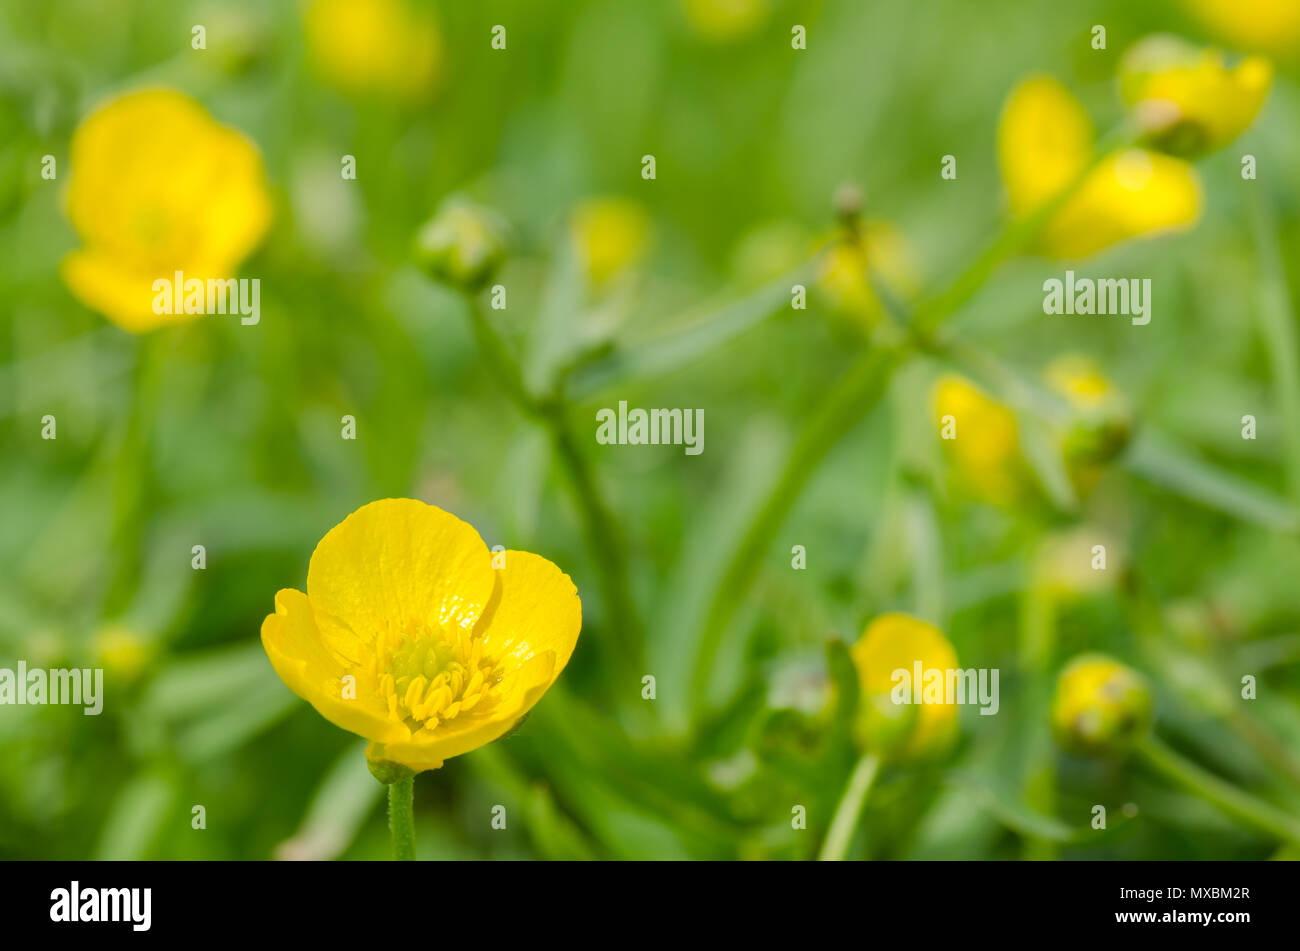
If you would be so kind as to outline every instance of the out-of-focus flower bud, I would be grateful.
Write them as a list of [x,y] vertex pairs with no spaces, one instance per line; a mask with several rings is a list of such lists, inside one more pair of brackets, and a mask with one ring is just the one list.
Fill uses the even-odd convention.
[[1126,751],[1142,738],[1150,727],[1152,716],[1152,701],[1146,681],[1132,669],[1109,657],[1099,654],[1084,654],[1073,659],[1061,672],[1051,713],[1052,727],[1058,742],[1067,750],[1094,755],[1114,755]]
[[1258,56],[1247,56],[1231,68],[1226,64],[1222,51],[1200,48],[1175,37],[1162,35],[1145,38],[1124,55],[1120,68],[1120,92],[1124,102],[1134,109],[1153,146],[1173,155],[1193,156],[1217,149],[1232,141],[1249,126],[1262,107],[1272,83],[1273,67],[1268,60]]
[[461,198],[446,201],[435,215],[420,229],[416,241],[416,261],[430,277],[463,290],[478,291],[491,279],[504,260],[508,241],[508,229],[503,219],[494,212]]
[[1123,395],[1102,372],[1095,362],[1085,356],[1072,354],[1058,358],[1047,367],[1045,373],[1049,386],[1067,401],[1072,414],[1062,429],[1060,437],[1065,464],[1076,486],[1084,491],[1091,489],[1104,466],[1117,457],[1129,443],[1133,428],[1132,412]]
[[[860,328],[869,329],[878,324],[885,308],[872,278],[884,283],[883,291],[905,299],[915,293],[919,280],[913,251],[903,234],[890,223],[879,220],[868,220],[839,230],[833,237],[825,255],[818,279],[817,288],[835,314],[847,318]],[[837,207],[845,201],[842,195],[837,198]]]
[[[957,656],[951,644],[935,626],[905,614],[893,613],[874,618],[850,652],[859,677],[860,695],[854,736],[863,749],[887,760],[913,760],[937,756],[948,750],[957,734],[959,708],[941,684],[937,692],[926,690],[925,673],[937,670],[946,683],[947,671],[957,669]],[[914,683],[919,665],[922,683]]]
[[404,0],[312,0],[305,13],[306,48],[315,68],[332,86],[350,95],[373,96],[407,102],[419,102],[437,90],[444,58],[441,34],[425,6]]
[[1031,482],[1022,451],[1016,417],[1010,409],[993,399],[968,380],[950,373],[937,380],[932,391],[933,414],[938,426],[942,446],[952,469],[952,476],[958,487],[983,500],[1007,508],[1032,493]]
[[97,662],[113,675],[114,679],[120,682],[134,681],[147,668],[155,653],[153,644],[133,628],[120,624],[110,624],[97,631],[93,639],[92,646]]
[[1038,547],[1034,563],[1034,581],[1042,590],[1058,600],[1066,601],[1095,594],[1113,587],[1115,578],[1123,572],[1125,555],[1121,542],[1104,529],[1089,525],[1047,535]]
[[575,208],[570,219],[570,237],[577,255],[592,285],[598,288],[643,259],[648,246],[651,228],[649,216],[638,202],[619,198],[602,198],[585,201]]

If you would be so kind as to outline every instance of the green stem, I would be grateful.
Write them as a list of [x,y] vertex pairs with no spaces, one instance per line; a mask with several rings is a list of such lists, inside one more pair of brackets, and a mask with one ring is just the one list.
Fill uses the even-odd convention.
[[[1036,722],[1046,723],[1046,712],[1050,705],[1050,672],[1055,654],[1057,638],[1056,607],[1051,593],[1040,579],[1031,573],[1020,599],[1019,614],[1019,665],[1026,682],[1026,698],[1031,710],[1042,711],[1042,718]],[[1055,816],[1057,808],[1056,796],[1057,782],[1056,760],[1048,731],[1044,728],[1032,728],[1023,741],[1025,751],[1022,787],[1025,803],[1034,811],[1046,816]],[[1023,855],[1026,859],[1039,861],[1059,858],[1059,845],[1048,838],[1027,834],[1023,843]]]
[[1273,216],[1262,200],[1252,192],[1251,204],[1256,246],[1261,269],[1258,309],[1261,330],[1271,365],[1275,396],[1281,419],[1289,497],[1293,503],[1300,502],[1300,368],[1297,364],[1297,340],[1293,325],[1294,313]]
[[557,455],[569,478],[572,496],[581,513],[586,539],[611,618],[611,625],[618,634],[617,640],[628,662],[640,672],[638,665],[643,635],[630,585],[624,545],[615,519],[596,483],[595,475],[578,445],[561,411],[557,410],[546,418]]
[[517,362],[478,302],[471,299],[469,306],[474,334],[481,354],[501,383],[506,394],[525,416],[547,429],[566,476],[573,499],[581,515],[584,535],[610,617],[610,624],[625,660],[639,677],[641,670],[638,661],[644,638],[630,584],[624,546],[617,523],[600,490],[594,475],[568,424],[562,399],[541,400],[529,392]]
[[1189,791],[1210,803],[1227,815],[1261,831],[1300,847],[1300,821],[1273,806],[1246,793],[1229,783],[1207,772],[1167,747],[1153,736],[1143,742],[1137,749],[1153,767]]
[[880,767],[880,762],[877,756],[869,753],[862,756],[856,765],[839,803],[818,858],[821,861],[839,861],[844,859],[855,833],[869,793]]
[[883,393],[900,355],[893,349],[873,349],[866,352],[837,382],[801,433],[775,486],[733,553],[716,591],[699,638],[690,694],[697,707],[703,707],[716,653],[738,606],[752,584],[756,566],[762,558],[802,489],[828,451],[874,406]]
[[413,810],[414,775],[389,785],[389,817],[393,844],[394,860],[411,861],[415,859],[415,840]]

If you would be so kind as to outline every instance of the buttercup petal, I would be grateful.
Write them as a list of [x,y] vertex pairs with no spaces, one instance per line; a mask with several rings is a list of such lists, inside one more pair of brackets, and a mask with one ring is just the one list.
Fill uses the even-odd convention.
[[494,655],[515,655],[521,659],[546,650],[555,654],[554,676],[558,676],[569,660],[581,629],[581,604],[573,581],[553,563],[538,555],[522,551],[505,551],[504,566],[497,571],[501,586],[495,604],[479,623],[486,651]]
[[1186,230],[1199,220],[1203,204],[1202,190],[1196,171],[1184,160],[1141,149],[1130,149],[1106,158],[1091,172],[1079,191],[1061,210],[1044,231],[1043,247],[1059,257],[1084,257],[1116,243],[1136,237]]
[[413,499],[385,499],[362,506],[328,532],[317,546],[309,563],[307,589],[313,605],[351,629],[360,641],[371,642],[377,632],[408,624],[473,628],[493,594],[497,581],[488,548],[472,526],[439,508]]
[[126,330],[138,333],[195,319],[193,315],[155,313],[152,306],[155,295],[151,283],[161,275],[142,273],[126,268],[117,260],[90,248],[70,252],[61,263],[61,276],[66,287],[85,306],[105,316]]
[[1089,160],[1095,144],[1095,130],[1082,105],[1061,82],[1047,76],[1036,76],[1024,80],[1013,89],[1004,107],[998,129],[998,155],[1012,215],[1020,215],[1029,212],[1061,191],[1079,174]]
[[[349,670],[327,646],[321,636],[313,606],[306,595],[294,589],[283,589],[276,594],[275,611],[264,620],[261,632],[263,646],[278,676],[297,695],[307,701],[326,719],[344,729],[375,741],[385,742],[404,739],[411,733],[404,724],[388,717],[385,707],[361,674]],[[343,677],[350,673],[355,676],[350,688],[355,694],[345,689]]]

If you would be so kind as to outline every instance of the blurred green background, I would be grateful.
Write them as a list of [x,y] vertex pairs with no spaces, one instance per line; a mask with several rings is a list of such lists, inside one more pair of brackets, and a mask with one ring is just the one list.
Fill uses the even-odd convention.
[[[921,614],[944,629],[964,665],[1002,670],[1000,714],[963,709],[959,746],[935,763],[885,770],[872,793],[850,854],[878,858],[1267,858],[1280,843],[1233,822],[1137,761],[1068,757],[1050,744],[1046,705],[1060,663],[1084,649],[1111,652],[1150,678],[1158,733],[1192,761],[1294,815],[1300,805],[1300,543],[1295,425],[1293,336],[1300,125],[1294,73],[1279,76],[1264,113],[1235,145],[1202,161],[1206,214],[1189,234],[1121,245],[1088,262],[1088,273],[1153,279],[1153,323],[1043,317],[1041,283],[1065,267],[1028,256],[1009,261],[952,319],[954,335],[1029,380],[1061,353],[1089,354],[1132,406],[1134,441],[1085,497],[998,508],[949,490],[928,406],[939,361],[915,359],[817,467],[756,558],[724,628],[707,633],[709,609],[806,421],[866,343],[815,287],[806,310],[790,310],[783,273],[833,232],[835,190],[857,183],[867,218],[887,220],[906,238],[917,287],[940,286],[1000,230],[1005,217],[994,139],[1003,98],[1020,77],[1045,70],[1067,83],[1104,130],[1121,116],[1113,79],[1122,49],[1153,31],[1216,40],[1176,2],[597,0],[411,3],[438,36],[436,77],[422,90],[349,87],[307,39],[308,3],[0,1],[0,665],[104,667],[105,713],[87,718],[78,707],[0,707],[0,858],[387,858],[383,797],[354,738],[324,721],[277,680],[257,639],[276,589],[303,586],[312,547],[343,516],[377,497],[417,496],[471,521],[488,544],[539,552],[572,575],[584,600],[584,631],[569,669],[516,733],[417,780],[418,851],[423,858],[807,858],[815,855],[854,761],[826,642],[856,639],[872,616],[895,609]],[[76,124],[105,97],[150,84],[180,89],[253,140],[264,157],[275,207],[271,231],[239,273],[261,279],[261,324],[211,318],[135,337],[77,303],[59,279],[59,260],[79,244],[62,206],[68,143]],[[510,222],[509,305],[491,319],[533,374],[575,359],[566,419],[614,519],[644,637],[644,657],[629,671],[599,578],[609,554],[593,550],[548,433],[513,407],[478,356],[463,297],[427,280],[412,263],[412,236],[451,194],[467,194]],[[596,444],[594,412],[616,404],[704,409],[706,451]],[[1051,657],[1024,665],[1025,628],[1041,621],[1042,552],[1060,539],[1105,537],[1111,556],[1105,577],[1060,582]],[[610,274],[598,282],[573,265],[583,240],[612,245]],[[669,340],[659,372],[618,357]],[[1259,156],[1259,180],[1241,182],[1242,153]],[[1259,678],[1258,699],[1239,700],[1241,675]],[[942,155],[958,156],[957,180],[939,179]],[[339,178],[341,155],[356,155],[357,181]],[[1089,828],[1094,803],[1108,807],[1108,830]],[[207,26],[207,50],[190,49],[191,25]],[[808,50],[791,49],[791,25],[807,26]],[[1090,48],[1092,24],[1107,25],[1107,50]],[[40,178],[45,153],[60,161],[58,181]],[[356,416],[357,440],[339,439],[342,415]],[[712,348],[694,328],[731,327]],[[57,416],[57,440],[40,439],[43,415]],[[657,156],[657,180],[641,179],[642,155]],[[640,670],[656,677],[656,699],[643,700]],[[490,48],[494,24],[507,26],[507,50]],[[1257,416],[1259,439],[1240,438],[1246,413]],[[581,230],[603,208],[613,231]],[[507,805],[507,829],[490,827],[494,804]],[[206,546],[207,569],[190,568],[194,544]],[[792,546],[806,547],[807,569],[791,569]]]

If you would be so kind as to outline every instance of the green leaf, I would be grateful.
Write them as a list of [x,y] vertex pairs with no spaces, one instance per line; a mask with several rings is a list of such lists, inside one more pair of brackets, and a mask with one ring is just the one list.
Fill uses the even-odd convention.
[[1139,436],[1122,457],[1124,468],[1157,486],[1218,511],[1274,531],[1293,532],[1300,528],[1300,513],[1284,499],[1241,478],[1212,466],[1162,437],[1147,433]]

